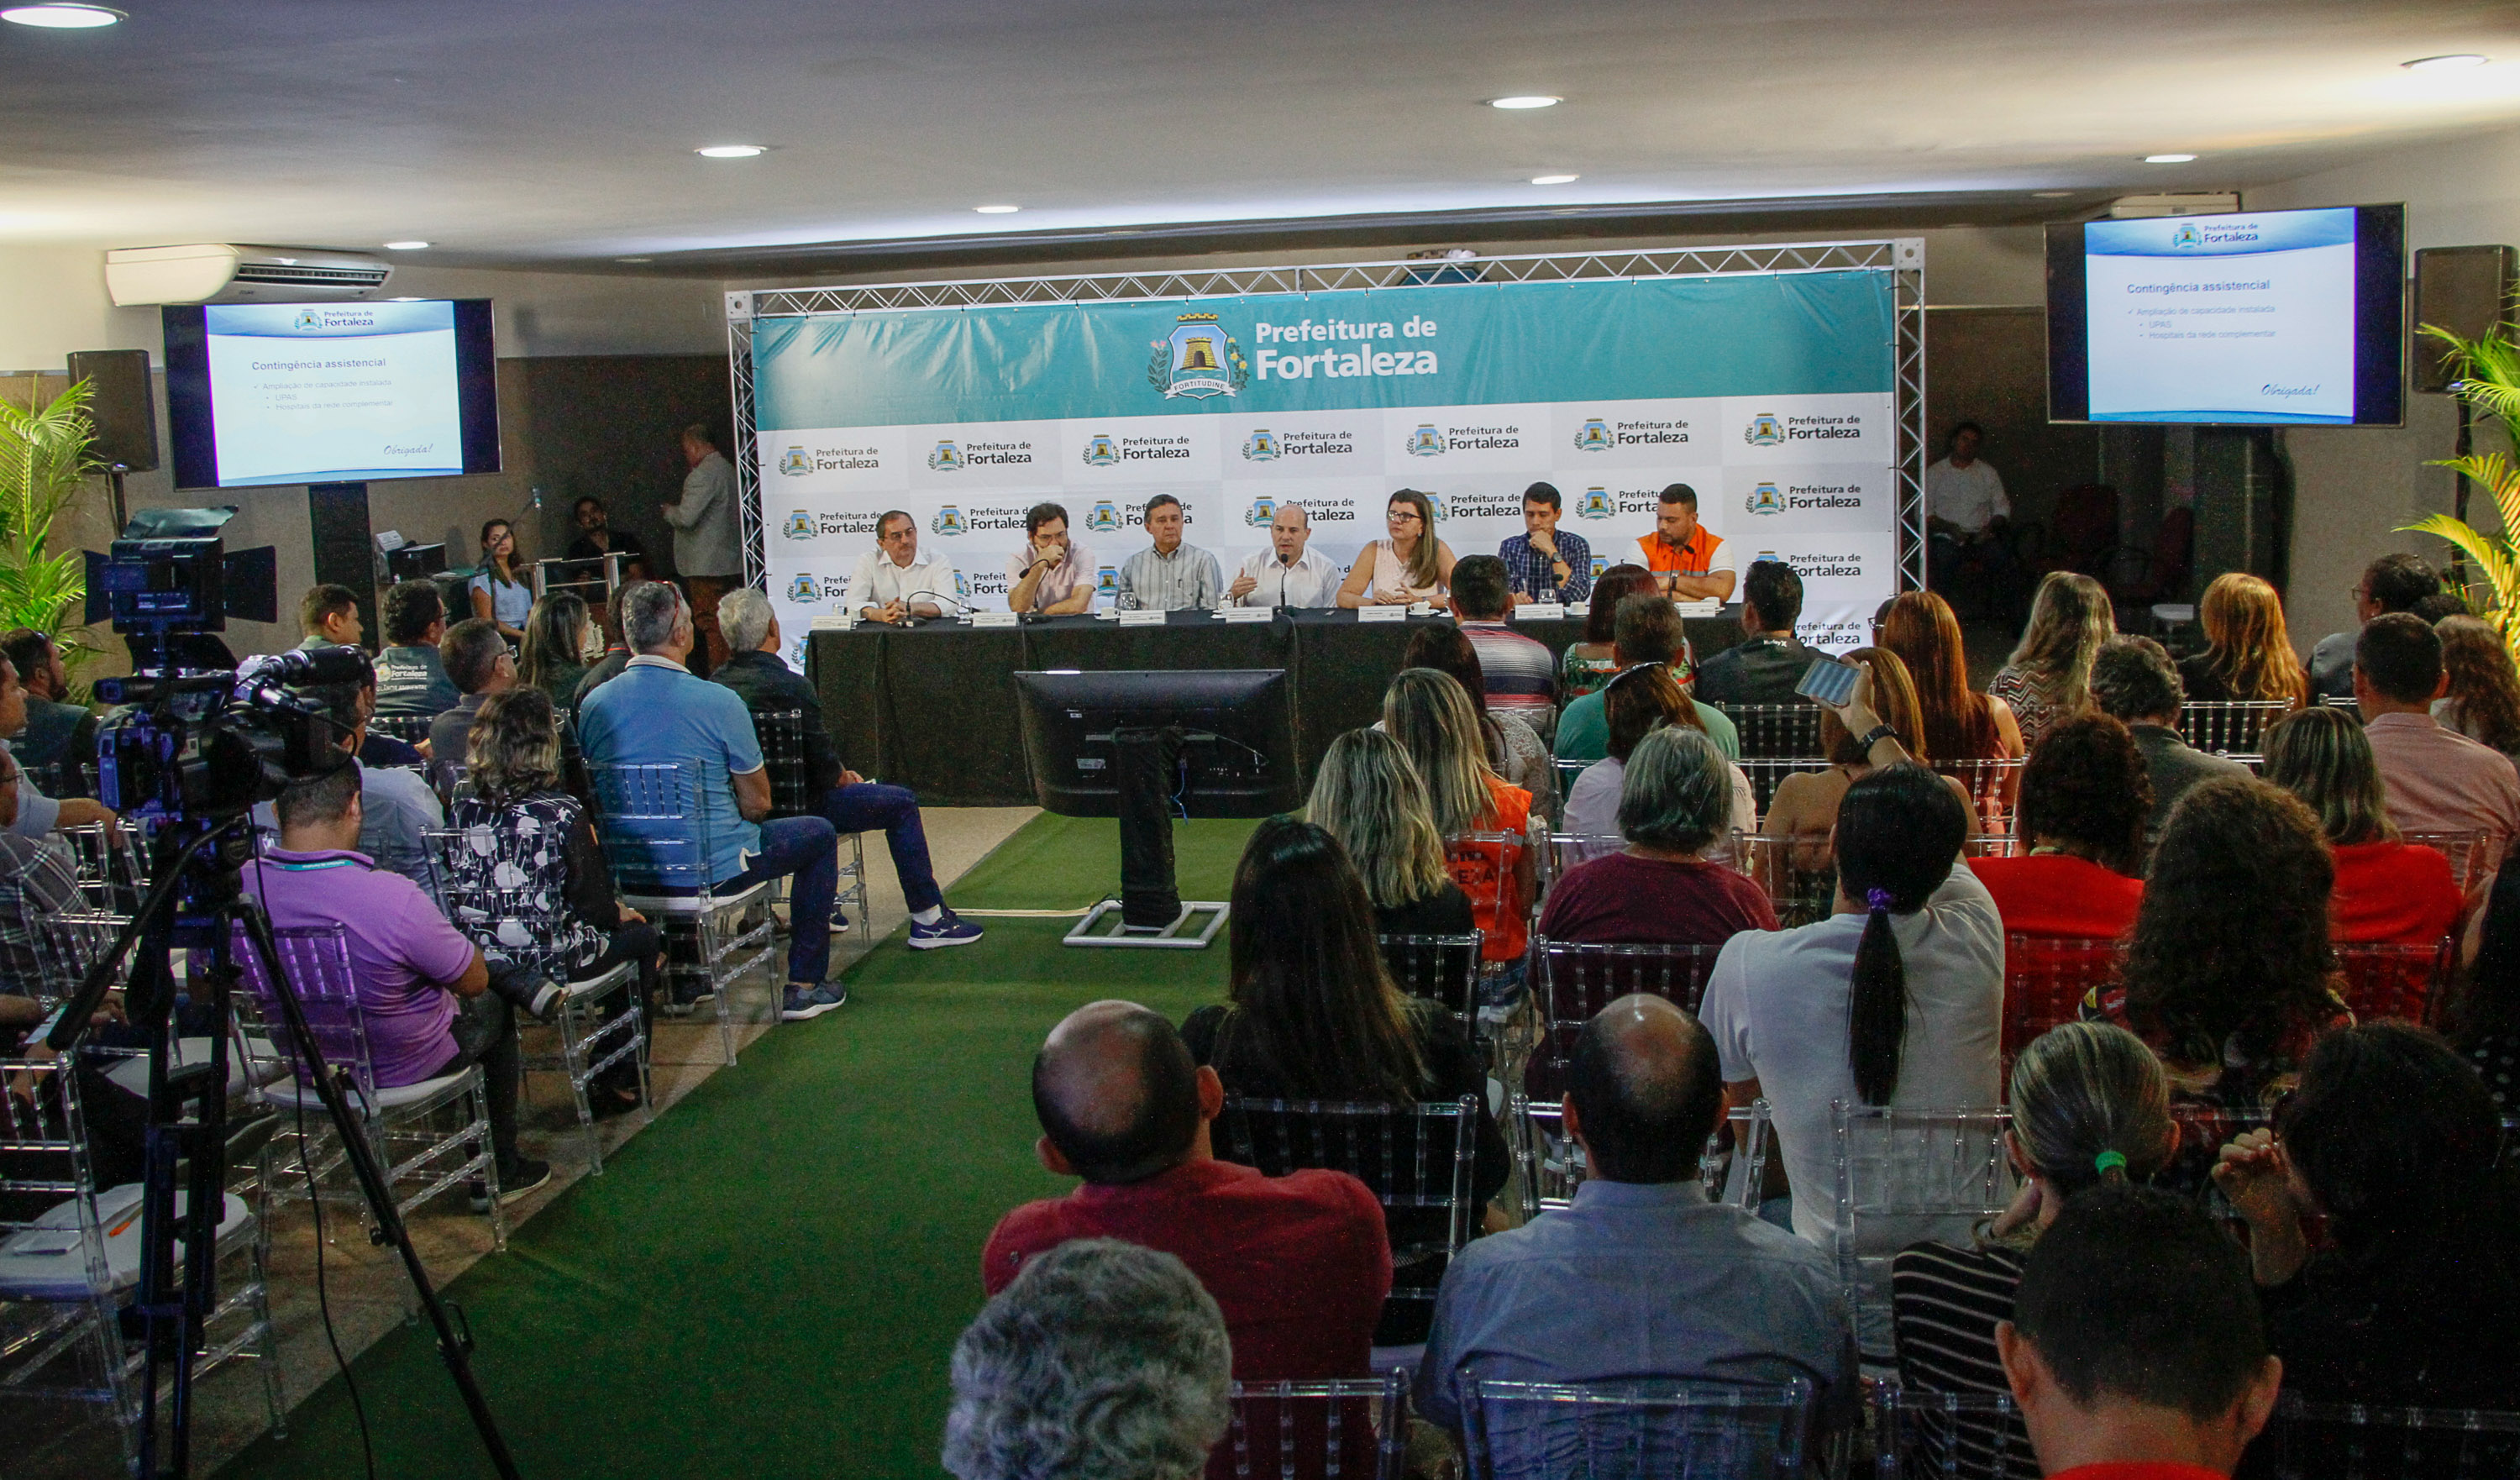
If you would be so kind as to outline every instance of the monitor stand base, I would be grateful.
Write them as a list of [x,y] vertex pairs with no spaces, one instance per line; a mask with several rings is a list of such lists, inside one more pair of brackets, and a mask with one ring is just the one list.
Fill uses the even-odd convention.
[[1179,915],[1169,924],[1152,928],[1131,927],[1120,921],[1121,901],[1107,898],[1093,907],[1062,939],[1064,946],[1196,950],[1208,947],[1227,922],[1229,907],[1225,902],[1184,901]]

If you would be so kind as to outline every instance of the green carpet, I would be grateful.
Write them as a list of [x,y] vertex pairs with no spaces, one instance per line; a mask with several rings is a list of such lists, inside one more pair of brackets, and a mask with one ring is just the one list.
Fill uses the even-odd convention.
[[[980,1305],[978,1255],[993,1223],[1015,1202],[1065,1189],[1034,1160],[1028,1062],[1050,1025],[1083,1002],[1123,995],[1176,1017],[1222,995],[1227,952],[1063,950],[1064,919],[989,919],[977,946],[913,954],[895,936],[849,974],[850,1004],[819,1020],[777,1028],[608,1159],[605,1177],[583,1180],[449,1287],[476,1336],[475,1369],[526,1476],[935,1476],[951,1343]],[[354,1363],[384,1477],[472,1477],[491,1474],[424,1328],[404,1325]],[[952,905],[972,909],[1076,908],[1117,881],[1117,825],[1043,816],[1027,826],[948,892]],[[292,1415],[289,1440],[261,1439],[222,1472],[230,1477],[338,1477],[357,1474],[355,1424],[338,1376]],[[1224,899],[1250,823],[1178,825],[1179,876],[1186,895]]]

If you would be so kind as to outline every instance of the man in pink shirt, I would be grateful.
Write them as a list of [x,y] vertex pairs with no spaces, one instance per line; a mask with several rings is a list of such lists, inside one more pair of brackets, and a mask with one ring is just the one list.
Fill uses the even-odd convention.
[[2507,841],[2520,833],[2520,774],[2507,756],[2436,723],[2428,707],[2448,687],[2440,640],[2430,625],[2408,612],[2378,615],[2362,629],[2355,649],[2354,686],[2371,748],[2386,788],[2390,818],[2403,832],[2479,831],[2487,834],[2488,858],[2498,860]]

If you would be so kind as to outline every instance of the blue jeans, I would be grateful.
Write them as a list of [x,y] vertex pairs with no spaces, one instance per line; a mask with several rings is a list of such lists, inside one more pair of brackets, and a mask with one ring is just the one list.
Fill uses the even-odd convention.
[[759,847],[745,871],[716,885],[720,892],[732,893],[780,876],[792,876],[788,981],[809,985],[822,983],[829,969],[829,922],[836,882],[836,834],[831,823],[815,816],[764,822],[759,829]]
[[935,881],[916,794],[907,788],[871,783],[834,787],[826,794],[821,811],[838,833],[883,830],[908,909],[914,913],[942,905],[942,895]]

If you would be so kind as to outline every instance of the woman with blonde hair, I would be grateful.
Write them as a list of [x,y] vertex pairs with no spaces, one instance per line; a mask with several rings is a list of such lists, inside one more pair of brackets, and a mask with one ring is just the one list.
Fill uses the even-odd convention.
[[1336,597],[1337,605],[1347,608],[1435,601],[1447,595],[1455,555],[1435,534],[1435,507],[1426,493],[1405,487],[1391,494],[1386,510],[1387,537],[1372,544],[1358,558]]
[[2091,577],[2072,571],[2052,571],[2045,577],[2038,588],[2029,621],[2015,650],[1990,685],[1989,694],[2012,709],[2023,747],[2032,747],[2051,724],[2084,708],[2089,701],[2089,675],[2099,647],[2115,634],[2112,605],[2105,590]]
[[2198,614],[2209,647],[2180,661],[2179,670],[2188,702],[2264,701],[2282,700],[2297,708],[2309,700],[2309,674],[2290,644],[2280,597],[2267,580],[2242,572],[2227,572],[2209,585],[2198,605]]
[[1307,804],[1307,819],[1325,830],[1344,847],[1362,876],[1379,934],[1465,935],[1475,928],[1469,900],[1448,874],[1443,842],[1432,821],[1425,787],[1408,754],[1387,732],[1361,728],[1334,738],[1321,764]]
[[2437,622],[2448,685],[2446,695],[2434,703],[2434,716],[2439,723],[2504,753],[2520,757],[2520,674],[2506,645],[2489,624],[2472,615],[2453,615]]
[[2433,944],[2449,932],[2463,905],[2446,855],[2431,846],[2404,843],[2388,812],[2386,791],[2363,728],[2342,709],[2319,705],[2291,714],[2264,733],[2263,779],[2295,794],[2316,814],[2335,864],[2330,927],[2337,941]]
[[571,592],[552,592],[536,603],[526,623],[518,672],[518,684],[543,691],[557,708],[568,708],[588,667],[584,660],[584,639],[589,613],[584,600]]
[[[1382,726],[1411,758],[1427,792],[1430,819],[1441,837],[1452,839],[1470,832],[1523,835],[1528,826],[1532,800],[1529,791],[1507,783],[1488,766],[1477,719],[1464,690],[1450,674],[1415,667],[1397,674],[1385,695]],[[1484,960],[1499,966],[1520,963],[1526,944],[1525,920],[1534,883],[1530,850],[1516,841],[1448,845],[1448,870],[1472,902],[1474,921],[1486,935]]]
[[1919,734],[1901,737],[1914,754],[1930,757],[1930,764],[2022,756],[2027,751],[2010,706],[2002,698],[1975,693],[1968,686],[1966,657],[1958,618],[1941,596],[1916,590],[1894,598],[1881,626],[1880,647],[1898,655],[1913,688],[1920,723]]

